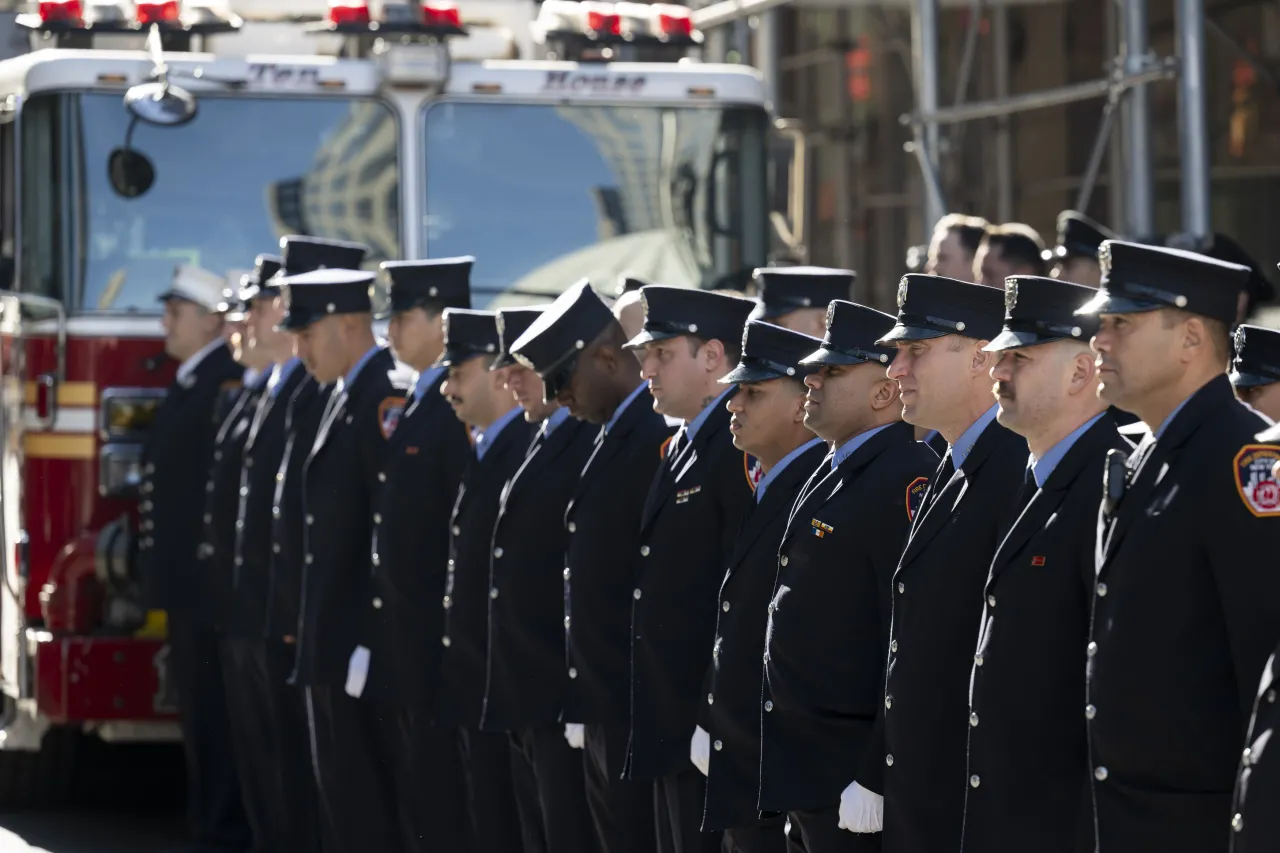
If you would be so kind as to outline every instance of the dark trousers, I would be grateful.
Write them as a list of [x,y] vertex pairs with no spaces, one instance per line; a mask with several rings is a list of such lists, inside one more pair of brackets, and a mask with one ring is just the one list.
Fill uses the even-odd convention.
[[271,709],[269,717],[272,727],[271,739],[276,752],[276,765],[281,793],[281,810],[274,818],[273,825],[279,843],[270,850],[283,852],[320,853],[320,812],[318,788],[311,754],[311,743],[305,695],[302,689],[288,683],[295,666],[295,645],[271,639],[264,646]]
[[587,724],[584,733],[584,761],[587,802],[602,853],[654,853],[657,844],[655,828],[653,783],[624,780],[620,776],[626,753],[629,725]]
[[462,727],[457,730],[468,797],[468,802],[479,853],[494,851],[512,851],[518,853],[524,849],[525,842],[514,789],[511,739],[506,733],[484,732],[477,729]]
[[[542,832],[541,841],[536,848],[526,847],[526,853],[533,853],[534,849],[551,853],[594,853],[598,849],[587,804],[583,761],[580,752],[570,747],[564,737],[564,724],[555,723],[522,730],[511,735],[515,767],[516,793],[522,821],[527,827],[531,820],[525,816],[532,812],[538,819]],[[526,776],[532,785],[521,784]]]
[[250,830],[243,808],[228,715],[218,636],[212,627],[194,624],[180,615],[170,613],[168,627],[171,665],[177,693],[186,764],[188,822],[192,841],[197,845],[213,850],[242,851],[250,844]]
[[706,794],[706,778],[691,763],[688,770],[658,778],[654,783],[654,807],[658,853],[720,853],[724,832],[703,832],[701,828]]
[[792,853],[880,853],[883,833],[853,833],[839,827],[838,806],[825,809],[791,812],[789,816],[791,827],[788,838]]
[[382,738],[399,736],[406,745],[413,740],[403,729],[405,721],[392,715],[377,716],[366,704],[348,696],[342,689],[328,686],[310,686],[306,691],[313,766],[319,792],[324,853],[365,853],[369,851],[399,851],[404,849],[404,838],[399,820],[394,771],[380,760]]
[[791,853],[786,834],[785,817],[773,819],[754,826],[725,830],[722,853]]

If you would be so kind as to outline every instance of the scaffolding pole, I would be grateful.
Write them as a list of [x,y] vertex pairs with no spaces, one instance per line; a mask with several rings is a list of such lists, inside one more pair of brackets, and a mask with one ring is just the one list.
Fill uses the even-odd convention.
[[[1146,83],[1136,83],[1129,90],[1122,106],[1123,112],[1122,133],[1125,164],[1124,200],[1125,221],[1123,230],[1133,237],[1144,237],[1154,235],[1154,194],[1152,173],[1149,99]],[[1149,60],[1147,0],[1120,0],[1123,44],[1121,63],[1125,74],[1138,75]]]
[[1210,161],[1207,135],[1204,24],[1205,20],[1203,0],[1176,0],[1179,54],[1181,62],[1179,85],[1179,130],[1181,169],[1181,216],[1183,232],[1203,244],[1212,238],[1210,199]]
[[[915,0],[912,19],[912,48],[918,108],[924,114],[937,113],[939,102],[939,0]],[[939,151],[939,129],[936,121],[927,121],[916,131],[914,144],[924,172],[925,196],[923,231],[925,239],[929,238],[935,225],[946,213],[938,175]]]
[[778,26],[779,10],[769,9],[756,17],[755,38],[755,66],[762,73],[766,90],[766,97],[771,109],[777,114],[779,110],[778,88],[780,76],[780,61],[781,53]]

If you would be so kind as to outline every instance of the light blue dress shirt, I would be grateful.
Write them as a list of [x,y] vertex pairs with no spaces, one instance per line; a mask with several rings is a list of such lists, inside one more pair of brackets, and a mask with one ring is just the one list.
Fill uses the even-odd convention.
[[732,386],[720,394],[709,404],[691,421],[685,425],[685,436],[688,442],[693,441],[698,431],[718,406],[723,406],[726,398],[736,390],[736,386]]
[[478,460],[482,460],[489,447],[493,445],[507,425],[523,414],[523,409],[517,405],[501,416],[492,424],[488,428],[478,432],[475,439],[474,449]]
[[431,367],[420,372],[412,391],[415,400],[421,400],[430,388],[447,369],[443,367]]
[[605,435],[614,426],[621,416],[634,401],[647,387],[647,383],[642,382],[639,386],[628,395],[615,411],[613,415],[605,425],[604,430]]
[[823,441],[816,437],[796,448],[785,456],[762,476],[756,487],[755,496],[756,504],[761,501],[770,483],[795,459]]
[[1159,439],[1167,429],[1168,427],[1180,412],[1187,404],[1191,398],[1189,396],[1177,406],[1154,433],[1154,438]]
[[1099,413],[1062,439],[1040,458],[1030,457],[1028,464],[1031,470],[1038,488],[1043,488],[1052,473],[1079,438],[1101,419],[1104,413]]
[[998,410],[998,404],[994,404],[990,408],[965,430],[955,444],[950,447],[952,458],[952,463],[955,469],[961,469],[976,442],[984,430],[995,420]]
[[554,410],[545,420],[542,428],[542,432],[544,439],[549,436],[556,428],[570,417],[569,408],[561,406]]
[[834,451],[831,458],[831,466],[833,471],[860,447],[877,434],[893,424],[887,424],[862,433],[851,438]]
[[343,379],[343,387],[344,389],[352,384],[368,361],[384,348],[375,344],[375,346],[371,347],[349,371]]
[[293,357],[283,363],[273,366],[267,388],[268,394],[274,399],[283,385],[295,369],[299,367],[301,363],[299,358]]

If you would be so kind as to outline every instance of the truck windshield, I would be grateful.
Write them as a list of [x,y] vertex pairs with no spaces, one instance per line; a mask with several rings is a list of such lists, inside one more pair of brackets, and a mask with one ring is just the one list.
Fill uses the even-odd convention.
[[[371,247],[370,264],[400,257],[398,125],[393,111],[374,99],[336,98],[201,97],[195,120],[173,129],[132,122],[119,93],[57,93],[32,96],[22,113],[23,217],[21,280],[24,288],[63,299],[71,311],[158,313],[157,295],[166,289],[176,263],[192,263],[223,275],[251,268],[256,254],[277,251],[279,237],[292,233],[359,241]],[[124,145],[147,158],[155,179],[144,193],[132,198],[114,188],[108,168],[112,152]]]
[[753,267],[765,265],[768,248],[765,173],[767,117],[760,108],[523,104],[469,101],[436,103],[425,110],[426,178],[423,238],[427,256],[476,255],[472,281],[478,307],[553,297],[583,276],[610,293],[619,275],[629,273],[659,284],[713,288],[744,285]]

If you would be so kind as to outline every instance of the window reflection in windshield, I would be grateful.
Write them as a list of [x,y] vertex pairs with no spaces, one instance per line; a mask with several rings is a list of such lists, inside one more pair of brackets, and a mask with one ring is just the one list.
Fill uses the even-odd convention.
[[[129,146],[149,158],[156,174],[153,186],[137,199],[115,193],[108,177],[108,156],[124,143],[130,120],[118,93],[36,95],[23,111],[25,152],[45,151],[26,157],[33,193],[52,194],[58,203],[29,204],[26,209],[57,218],[51,223],[32,223],[29,232],[50,245],[24,245],[24,274],[36,289],[66,298],[73,310],[153,312],[176,263],[194,263],[220,274],[249,268],[258,253],[278,251],[278,237],[295,232],[363,242],[371,247],[370,264],[400,257],[396,118],[384,104],[366,99],[293,99],[202,96],[195,120],[176,129],[137,124]],[[51,258],[61,250],[80,260],[79,265],[60,265]]]
[[730,284],[736,271],[765,264],[767,226],[764,181],[765,115],[758,109],[729,109],[445,102],[426,110],[427,182],[423,234],[428,256],[476,255],[473,283],[479,306],[488,302],[487,294],[515,291],[522,294],[554,295],[583,276],[606,289],[625,271],[669,285],[713,287]]

